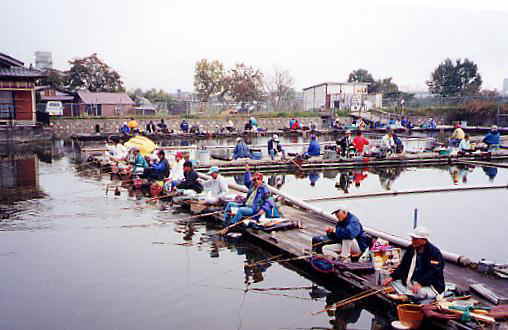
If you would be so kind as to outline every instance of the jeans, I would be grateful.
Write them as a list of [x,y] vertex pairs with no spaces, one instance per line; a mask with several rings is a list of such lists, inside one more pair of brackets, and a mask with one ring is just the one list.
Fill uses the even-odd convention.
[[[246,217],[251,216],[255,214],[253,207],[248,206],[244,206],[243,204],[241,204],[233,202],[229,202],[226,206],[225,211],[224,222],[225,220],[225,225],[228,225],[236,223],[242,219],[244,217]],[[237,207],[238,209],[236,214],[231,218],[230,212],[232,207]]]
[[[274,149],[269,149],[268,152],[272,160],[274,160],[277,153],[278,152]],[[283,150],[280,151],[281,155],[281,159],[284,160],[286,158],[285,155],[285,151]]]

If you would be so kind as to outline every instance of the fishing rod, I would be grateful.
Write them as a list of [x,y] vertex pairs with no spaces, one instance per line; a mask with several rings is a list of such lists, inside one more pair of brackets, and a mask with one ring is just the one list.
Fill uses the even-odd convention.
[[206,217],[221,213],[223,213],[223,211],[221,210],[219,211],[212,212],[208,213],[200,214],[192,216],[176,219],[177,218],[165,220],[158,220],[159,222],[164,223],[172,223],[175,221],[185,221],[203,217]]
[[340,308],[347,305],[352,303],[366,298],[386,291],[387,292],[393,290],[393,288],[389,287],[384,287],[386,288],[378,289],[368,289],[364,291],[350,297],[342,300],[320,311],[311,313],[311,315],[316,315],[335,309]]

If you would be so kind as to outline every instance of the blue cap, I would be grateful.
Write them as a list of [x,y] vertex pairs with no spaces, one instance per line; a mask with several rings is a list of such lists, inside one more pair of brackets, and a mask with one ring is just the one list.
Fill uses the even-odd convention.
[[221,170],[216,166],[213,166],[209,169],[208,174],[217,173]]

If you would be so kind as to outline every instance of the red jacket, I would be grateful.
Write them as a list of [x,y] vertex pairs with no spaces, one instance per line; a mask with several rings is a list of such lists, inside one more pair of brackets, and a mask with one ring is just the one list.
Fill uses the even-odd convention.
[[357,152],[362,153],[364,149],[365,145],[369,145],[369,141],[363,136],[355,136],[352,142]]

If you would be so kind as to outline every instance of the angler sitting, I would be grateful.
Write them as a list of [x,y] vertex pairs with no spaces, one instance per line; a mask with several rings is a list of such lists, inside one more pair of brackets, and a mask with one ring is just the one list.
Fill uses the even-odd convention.
[[283,161],[286,157],[285,156],[285,152],[281,145],[279,140],[278,135],[274,134],[272,138],[268,141],[267,145],[268,153],[270,156],[273,161],[278,153],[281,153],[281,158]]
[[[331,213],[334,214],[338,220],[336,225],[335,230],[331,227],[326,228],[326,234],[321,236],[314,236],[312,239],[312,250],[318,253],[330,255],[335,255],[336,251],[340,248],[340,253],[339,260],[343,262],[351,262],[351,255],[360,255],[370,246],[370,238],[366,235],[358,218],[354,215],[346,210],[338,209]],[[323,253],[323,248],[326,244],[325,251]]]
[[226,181],[219,173],[220,171],[218,167],[212,166],[208,172],[211,177],[210,179],[202,182],[203,188],[209,192],[209,193],[205,200],[206,204],[219,204],[223,202],[229,190],[228,185]]
[[336,144],[338,148],[337,152],[340,152],[341,156],[345,157],[349,157],[354,148],[350,130],[346,130],[345,135],[340,139],[336,141]]
[[132,161],[133,167],[133,173],[138,175],[142,175],[144,171],[148,166],[148,164],[143,156],[140,152],[138,148],[134,147],[130,150],[133,156],[133,163]]
[[383,285],[387,286],[393,282],[396,288],[402,286],[403,289],[412,293],[418,299],[434,298],[445,290],[444,271],[444,261],[440,250],[435,246],[429,242],[429,231],[423,227],[418,227],[410,234],[412,243],[407,249],[402,259],[400,264],[390,276],[384,281]]
[[462,139],[459,145],[459,153],[462,154],[471,153],[475,151],[475,147],[474,149],[470,142],[470,136],[466,134],[463,140]]
[[251,153],[249,148],[242,138],[239,137],[236,139],[237,143],[233,152],[233,160],[244,158],[251,158]]
[[198,174],[193,170],[192,161],[186,161],[183,165],[184,179],[179,181],[172,181],[172,191],[178,192],[180,196],[173,198],[173,202],[177,202],[191,198],[203,191],[203,186],[198,180]]
[[162,150],[158,150],[157,155],[158,161],[153,164],[149,167],[144,169],[143,177],[146,178],[156,180],[162,180],[165,178],[169,177],[170,171],[170,167],[168,161],[165,157],[165,152]]
[[321,150],[319,142],[316,135],[312,134],[314,135],[311,135],[311,140],[308,147],[307,152],[305,152],[304,157],[305,158],[307,159],[316,156],[320,156],[320,150]]
[[189,124],[186,120],[182,120],[181,125],[180,123],[180,128],[183,133],[188,133],[189,131]]
[[[252,217],[257,221],[263,214],[267,218],[278,218],[279,214],[274,202],[270,197],[270,193],[268,187],[263,182],[263,175],[260,173],[255,173],[251,175],[247,164],[244,176],[244,183],[249,189],[245,201],[241,203],[235,202],[229,202],[225,209],[225,218],[224,216],[225,225],[235,224],[244,217]],[[236,214],[233,214],[233,208],[237,208]]]
[[493,125],[490,132],[486,134],[482,142],[486,144],[488,152],[489,151],[491,151],[499,149],[500,145],[500,134],[496,125]]

